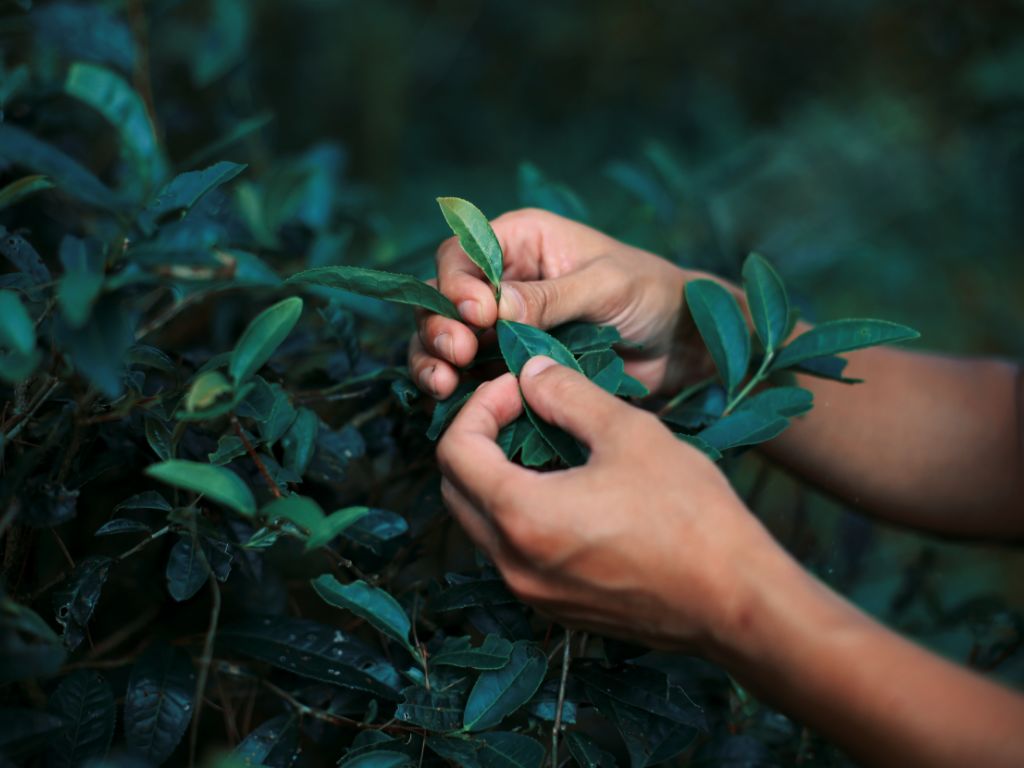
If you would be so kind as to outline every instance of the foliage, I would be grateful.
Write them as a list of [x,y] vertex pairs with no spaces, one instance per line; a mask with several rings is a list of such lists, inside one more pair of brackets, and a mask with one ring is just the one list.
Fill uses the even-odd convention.
[[[468,548],[439,503],[432,445],[472,390],[472,382],[432,411],[401,368],[410,313],[391,311],[379,298],[458,317],[451,303],[420,279],[423,244],[392,238],[370,196],[343,177],[343,151],[326,143],[289,156],[268,146],[268,118],[249,103],[240,77],[254,23],[246,2],[219,0],[201,6],[166,3],[21,3],[2,31],[13,40],[0,73],[0,252],[8,266],[0,277],[0,522],[4,570],[0,588],[0,755],[18,764],[181,765],[228,751],[241,764],[536,766],[544,759],[556,718],[566,727],[560,755],[581,765],[657,765],[678,755],[714,763],[727,757],[764,764],[827,762],[835,755],[790,721],[757,704],[712,665],[587,636],[571,638],[514,600],[492,568]],[[873,320],[832,320],[787,343],[797,303],[767,261],[751,255],[742,270],[756,335],[752,338],[732,296],[714,283],[691,283],[686,295],[720,375],[655,406],[673,431],[733,471],[747,446],[772,438],[812,406],[807,392],[788,384],[786,371],[796,368],[843,381],[841,352],[914,336],[905,326]],[[515,373],[531,354],[549,354],[619,396],[639,398],[647,392],[623,370],[617,331],[575,323],[549,332],[502,321],[497,330],[498,352]],[[670,153],[651,144],[640,163],[612,163],[608,174],[639,200],[629,222],[644,222],[675,258],[692,245],[680,211],[700,184],[715,185],[721,176],[680,174]],[[544,468],[585,461],[582,446],[529,411],[498,437],[508,456]],[[979,657],[993,662],[1012,654],[1020,617],[973,602],[934,621],[975,630]],[[497,291],[501,251],[481,213],[463,199],[441,198],[443,216]],[[583,219],[598,208],[529,164],[520,166],[519,201]],[[920,578],[907,586],[905,604],[924,602]]]

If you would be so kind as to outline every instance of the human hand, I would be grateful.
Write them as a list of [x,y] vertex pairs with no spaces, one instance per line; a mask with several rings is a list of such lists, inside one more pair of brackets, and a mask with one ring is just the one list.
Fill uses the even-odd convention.
[[[540,356],[525,365],[518,383],[509,373],[478,387],[437,446],[444,501],[463,527],[499,568],[513,594],[561,622],[644,643],[655,648],[712,652],[736,634],[746,602],[735,573],[749,567],[761,552],[779,548],[741,502],[720,470],[697,450],[675,438],[654,416],[606,393],[583,376]],[[510,463],[495,440],[499,430],[522,413],[520,389],[525,400],[541,418],[565,429],[590,448],[587,464],[564,471],[537,472]]]
[[652,392],[669,391],[712,374],[714,367],[688,313],[683,312],[683,287],[688,280],[711,276],[682,269],[659,257],[620,242],[586,226],[542,210],[526,209],[503,214],[491,223],[505,256],[500,306],[481,270],[471,262],[454,236],[443,242],[437,253],[437,286],[458,308],[464,322],[421,311],[417,317],[418,329],[409,346],[408,363],[413,380],[423,389],[441,400],[452,394],[458,383],[459,371],[477,356],[479,341],[472,328],[491,328],[499,317],[546,329],[573,320],[616,326],[624,340],[639,346],[623,350],[626,372],[643,382]]

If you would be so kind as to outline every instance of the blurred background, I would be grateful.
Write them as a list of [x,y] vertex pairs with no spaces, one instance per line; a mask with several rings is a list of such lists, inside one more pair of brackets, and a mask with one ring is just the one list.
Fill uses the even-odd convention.
[[[1024,4],[1018,0],[937,1],[793,0],[782,2],[459,0],[175,0],[35,3],[31,15],[18,0],[0,25],[6,65],[0,101],[16,86],[11,62],[31,58],[33,84],[60,97],[61,63],[70,57],[101,61],[127,74],[152,104],[176,169],[187,170],[215,158],[250,163],[252,175],[277,182],[260,200],[261,214],[285,223],[283,248],[305,253],[310,264],[340,258],[429,274],[433,249],[446,232],[433,197],[444,194],[470,198],[491,216],[527,203],[552,208],[679,262],[735,276],[747,251],[758,249],[778,266],[806,317],[878,316],[920,329],[922,349],[1024,358]],[[1024,561],[1018,548],[943,541],[872,523],[767,467],[752,453],[735,470],[736,484],[777,535],[812,570],[883,619],[945,653],[1024,687]],[[75,152],[73,131],[63,143],[74,154],[104,152],[92,142]],[[238,185],[239,206],[256,205],[244,181]]]

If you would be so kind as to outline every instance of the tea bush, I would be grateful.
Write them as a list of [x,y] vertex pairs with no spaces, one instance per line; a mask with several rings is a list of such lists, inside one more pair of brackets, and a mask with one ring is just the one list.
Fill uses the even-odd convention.
[[[402,368],[408,311],[388,308],[380,299],[454,315],[450,302],[414,275],[419,260],[378,246],[371,199],[340,184],[342,155],[336,146],[319,144],[295,156],[268,157],[259,137],[268,118],[216,112],[210,121],[225,133],[186,155],[171,150],[198,120],[190,94],[165,104],[147,66],[171,76],[179,62],[159,62],[161,28],[151,24],[153,62],[139,41],[142,4],[128,3],[125,15],[101,4],[53,3],[26,10],[13,21],[20,60],[0,73],[1,253],[9,266],[0,277],[0,419],[2,574],[0,585],[0,755],[11,764],[136,766],[165,764],[402,766],[417,764],[473,766],[655,765],[683,755],[694,764],[842,762],[843,758],[792,722],[757,703],[721,670],[699,659],[671,656],[552,626],[513,598],[493,568],[470,549],[440,503],[432,444],[472,390],[472,382],[436,407],[420,396]],[[811,407],[810,395],[786,379],[793,369],[842,380],[842,351],[916,337],[906,326],[875,320],[834,320],[786,344],[796,316],[778,272],[756,254],[741,269],[756,331],[752,336],[733,296],[710,280],[689,284],[686,299],[719,374],[653,405],[673,431],[727,466],[747,447],[775,436]],[[495,353],[515,373],[531,354],[548,354],[623,397],[647,394],[623,369],[616,330],[571,323],[548,333],[502,320]],[[509,457],[546,469],[585,461],[582,446],[529,411],[499,437]],[[441,213],[498,291],[502,253],[480,211],[459,198],[442,198]],[[576,195],[526,163],[518,201],[579,218],[587,209]],[[194,88],[213,90],[234,52],[229,38],[187,63]],[[245,141],[256,146],[257,168],[218,158]],[[219,27],[192,20],[172,32],[199,38]],[[634,186],[645,177],[622,166]],[[234,3],[213,4],[230,17]]]

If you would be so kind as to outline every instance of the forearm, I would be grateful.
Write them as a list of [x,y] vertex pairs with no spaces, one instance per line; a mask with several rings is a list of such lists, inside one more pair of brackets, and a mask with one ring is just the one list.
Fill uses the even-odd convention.
[[803,572],[799,565],[773,546],[762,547],[736,578],[746,583],[739,589],[744,593],[717,659],[744,685],[804,723],[824,734],[869,765],[961,766],[974,764],[994,767],[1024,765],[1024,697],[938,658],[882,627]]
[[815,409],[804,418],[796,419],[791,429],[763,448],[767,454],[815,483],[876,514],[904,524],[949,534],[1006,537],[1024,537],[1024,462],[1022,458],[1019,368],[994,360],[963,360],[877,347],[849,354],[846,374],[865,382],[851,386],[800,375],[798,383],[815,393]]

